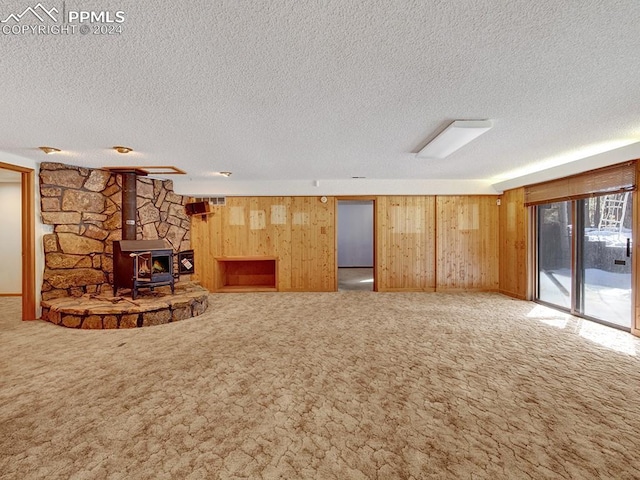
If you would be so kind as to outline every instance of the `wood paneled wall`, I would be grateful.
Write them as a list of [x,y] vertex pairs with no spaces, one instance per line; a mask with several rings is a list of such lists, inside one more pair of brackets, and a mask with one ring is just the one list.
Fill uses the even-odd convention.
[[500,256],[499,261],[500,267],[499,286],[501,293],[521,299],[528,299],[528,289],[527,285],[528,265],[527,251],[528,227],[529,222],[527,209],[524,204],[525,200],[524,187],[507,191],[501,196],[500,217],[500,245],[499,250]]
[[498,230],[499,220],[499,213],[496,196],[440,196],[436,198],[437,236],[437,290],[497,290],[499,286]]
[[214,292],[216,279],[218,275],[216,257],[258,256],[278,256],[278,291],[332,291],[336,289],[335,264],[335,199],[329,198],[328,203],[321,203],[318,197],[227,197],[226,207],[215,206],[209,215],[192,217],[192,244],[195,255],[196,278],[206,288]]
[[436,230],[435,207],[435,196],[387,196],[376,198],[376,245],[377,253],[376,272],[377,290],[382,291],[432,291],[436,288],[435,249]]
[[[375,196],[376,212],[376,288],[381,291],[487,290],[499,290],[499,208],[496,204],[497,196]],[[217,274],[215,257],[258,256],[278,256],[278,291],[332,291],[337,288],[336,269],[336,198],[331,196],[324,205],[317,197],[228,197],[226,207],[214,207],[209,216],[192,216],[192,244],[195,251],[196,277],[206,288],[214,291]]]

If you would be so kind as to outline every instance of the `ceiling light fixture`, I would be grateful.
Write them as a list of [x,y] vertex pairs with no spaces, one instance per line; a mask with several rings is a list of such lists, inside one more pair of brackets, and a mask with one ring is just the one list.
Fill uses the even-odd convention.
[[417,153],[417,157],[422,158],[444,159],[476,138],[493,127],[491,120],[457,120],[453,122]]
[[114,146],[113,149],[122,154],[126,154],[132,151],[133,151],[133,149],[129,147],[121,146]]
[[219,172],[219,174],[225,177],[228,177],[232,175],[232,172],[226,171],[221,171],[223,172]]
[[41,150],[46,154],[56,153],[61,151],[62,150],[53,147],[41,146],[39,147],[37,147]]

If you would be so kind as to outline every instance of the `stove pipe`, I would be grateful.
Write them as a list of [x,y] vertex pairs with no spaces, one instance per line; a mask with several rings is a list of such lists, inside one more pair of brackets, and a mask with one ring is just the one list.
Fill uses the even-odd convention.
[[137,180],[137,175],[133,172],[128,172],[126,173],[122,173],[123,179],[122,197],[121,201],[122,205],[122,240],[136,240],[136,230],[137,190],[136,186]]

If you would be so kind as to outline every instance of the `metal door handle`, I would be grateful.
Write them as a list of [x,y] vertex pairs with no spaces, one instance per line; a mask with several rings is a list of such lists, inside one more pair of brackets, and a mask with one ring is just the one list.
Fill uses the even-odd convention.
[[626,256],[629,257],[631,256],[631,239],[629,238],[627,238],[626,249]]

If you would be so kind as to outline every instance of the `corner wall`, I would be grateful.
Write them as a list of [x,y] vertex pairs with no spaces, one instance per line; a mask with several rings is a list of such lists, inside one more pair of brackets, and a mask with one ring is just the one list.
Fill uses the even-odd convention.
[[524,188],[505,191],[501,197],[500,216],[500,256],[499,260],[500,266],[500,291],[505,294],[520,299],[528,299],[528,262],[527,258],[528,244],[528,212],[524,202]]
[[[41,163],[40,170],[41,215],[43,224],[53,225],[53,233],[43,235],[45,263],[42,287],[42,300],[48,300],[54,298],[111,292],[113,280],[113,240],[121,240],[121,202],[122,176],[103,170],[83,168],[56,163]],[[183,209],[189,197],[173,194],[172,182],[139,177],[137,181],[137,239],[167,239],[175,252],[190,248],[190,222]]]

